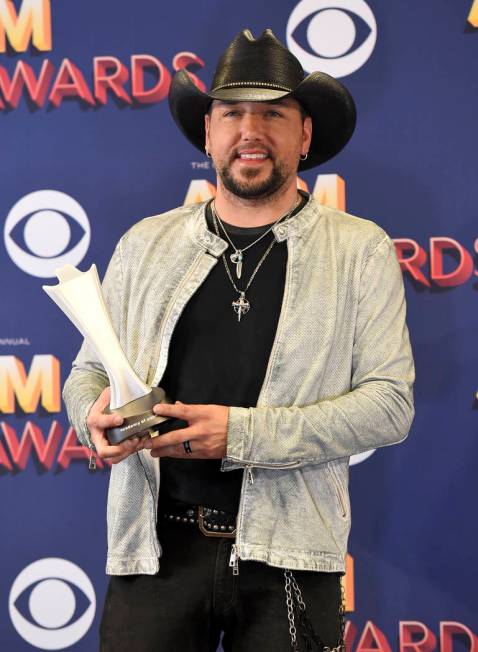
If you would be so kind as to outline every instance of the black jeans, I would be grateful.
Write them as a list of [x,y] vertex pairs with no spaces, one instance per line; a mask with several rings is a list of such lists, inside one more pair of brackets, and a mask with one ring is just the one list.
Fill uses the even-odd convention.
[[[159,534],[163,549],[160,571],[155,575],[114,576],[110,579],[100,629],[100,652],[215,652],[224,631],[222,645],[225,652],[291,652],[291,642],[287,612],[283,570],[257,562],[239,560],[239,575],[233,575],[233,569],[229,567],[232,539],[205,537],[195,525],[161,521]],[[341,622],[340,614],[341,604],[340,574],[336,573],[323,573],[304,571],[293,571],[301,591],[309,617],[323,644],[332,648],[339,643]],[[299,640],[300,650],[307,650],[304,642]]]

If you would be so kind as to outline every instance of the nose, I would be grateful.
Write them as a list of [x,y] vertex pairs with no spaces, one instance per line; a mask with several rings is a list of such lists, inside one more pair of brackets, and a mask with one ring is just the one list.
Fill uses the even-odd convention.
[[250,112],[245,112],[242,117],[241,124],[241,135],[243,140],[248,141],[254,141],[261,140],[263,136],[262,122],[260,117],[258,114]]

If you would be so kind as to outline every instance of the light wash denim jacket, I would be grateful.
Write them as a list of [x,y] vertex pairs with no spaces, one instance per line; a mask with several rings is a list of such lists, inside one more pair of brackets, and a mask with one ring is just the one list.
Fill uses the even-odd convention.
[[[391,239],[374,223],[322,206],[312,198],[297,215],[274,227],[275,239],[287,242],[288,258],[282,308],[267,370],[256,408],[230,408],[228,427],[227,456],[222,463],[222,471],[243,467],[244,471],[237,528],[236,553],[239,560],[257,560],[274,566],[319,571],[344,571],[347,540],[350,527],[348,487],[349,456],[405,439],[413,417],[413,362],[405,320],[405,304],[402,277]],[[195,204],[143,220],[131,228],[120,241],[111,260],[103,284],[105,298],[122,347],[139,376],[151,386],[160,385],[167,363],[170,338],[183,308],[227,247],[227,243],[207,229],[204,204]],[[156,530],[160,474],[159,462],[145,449],[112,467],[107,508],[108,536],[107,574],[155,574],[159,568],[161,549]],[[73,425],[82,443],[90,444],[86,420],[89,409],[109,380],[91,348],[84,342],[62,393]]]

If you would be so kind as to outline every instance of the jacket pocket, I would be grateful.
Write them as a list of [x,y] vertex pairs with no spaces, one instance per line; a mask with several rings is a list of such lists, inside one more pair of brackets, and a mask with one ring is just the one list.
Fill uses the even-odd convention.
[[245,465],[252,468],[278,469],[286,469],[295,467],[301,465],[302,461],[297,459],[296,461],[284,463],[252,463]]
[[348,513],[348,501],[341,481],[338,477],[335,467],[330,465],[330,462],[327,467],[334,491],[340,507],[343,518],[346,518]]
[[229,462],[236,463],[238,467],[247,468],[259,468],[276,470],[293,468],[301,465],[303,460],[296,460],[291,462],[277,463],[259,462],[239,460],[239,459],[233,457],[229,457],[224,460],[222,465],[224,468],[224,461]]

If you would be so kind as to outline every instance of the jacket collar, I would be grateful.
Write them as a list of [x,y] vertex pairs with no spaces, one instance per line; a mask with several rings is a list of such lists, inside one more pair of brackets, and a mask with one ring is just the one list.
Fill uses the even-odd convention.
[[[193,240],[204,249],[216,257],[218,257],[228,248],[228,243],[208,229],[205,212],[208,201],[193,206],[189,222],[190,230]],[[319,219],[321,215],[321,206],[310,194],[308,200],[304,206],[297,214],[285,221],[273,227],[274,234],[277,241],[281,242],[291,237],[300,237],[301,233],[307,228],[310,223]]]

